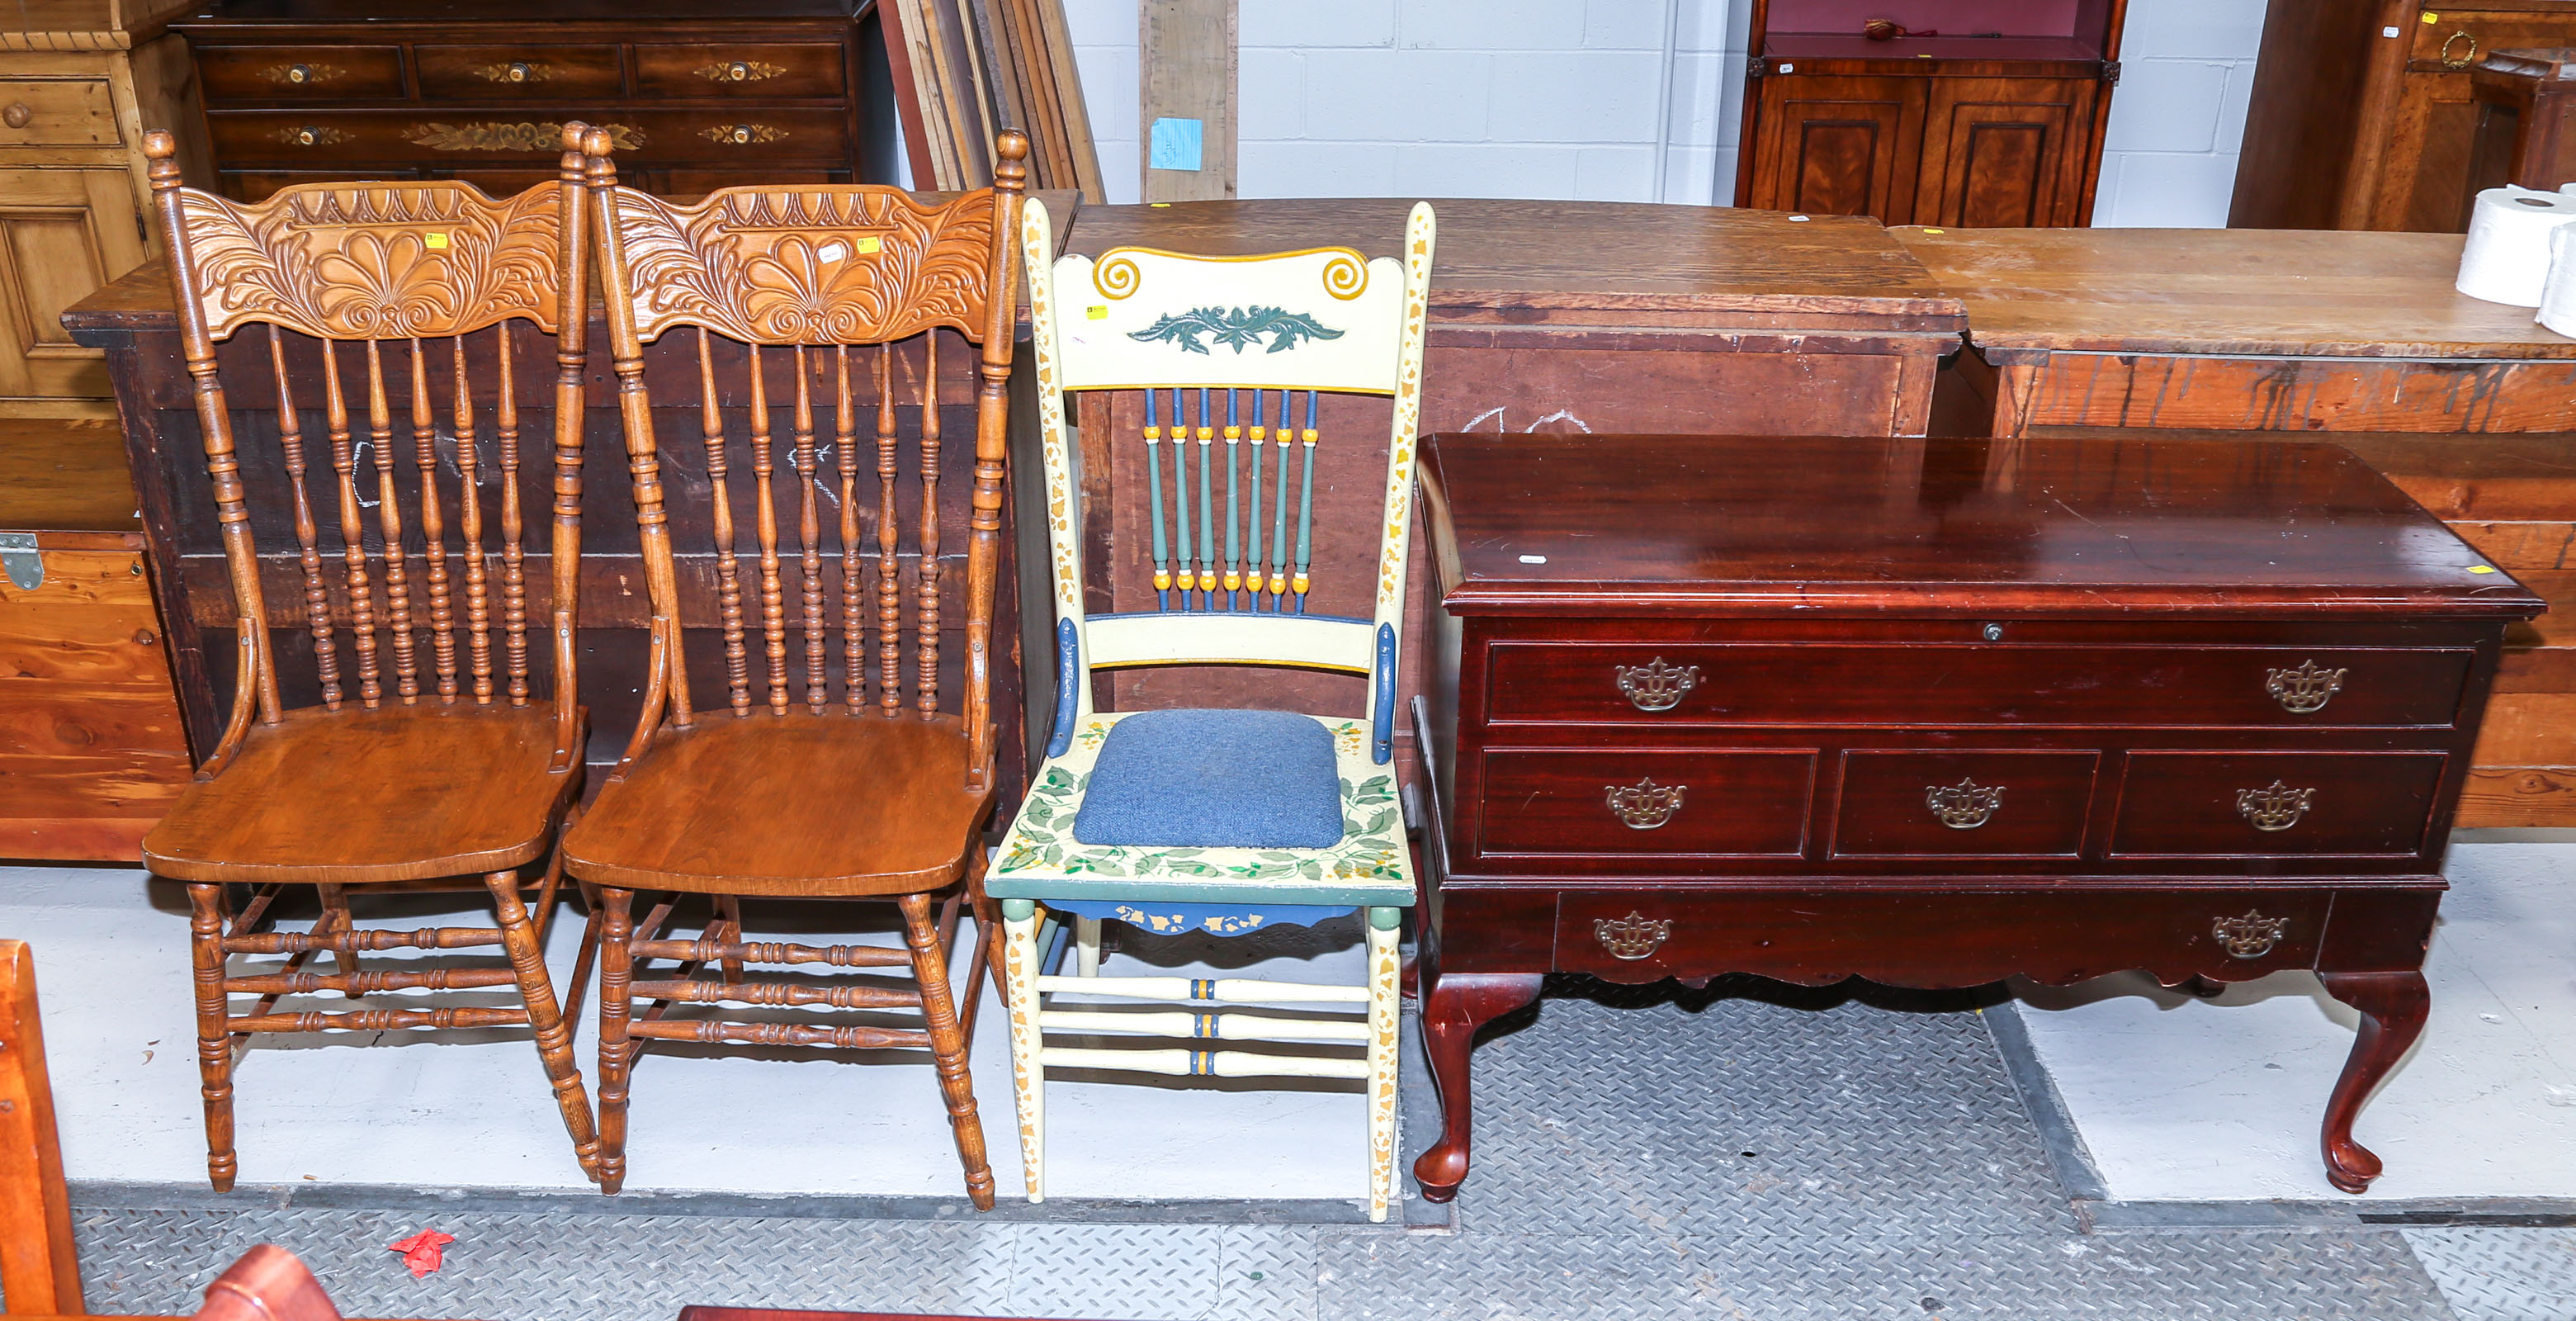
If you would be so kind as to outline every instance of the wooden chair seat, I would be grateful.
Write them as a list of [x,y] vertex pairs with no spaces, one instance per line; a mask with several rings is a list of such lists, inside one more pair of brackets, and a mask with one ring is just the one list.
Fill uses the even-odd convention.
[[364,708],[308,708],[286,712],[276,724],[252,724],[236,756],[213,779],[188,785],[167,818],[143,840],[144,859],[153,874],[189,882],[362,884],[483,875],[522,867],[544,855],[553,828],[582,782],[577,767],[550,771],[556,735],[553,706],[458,705]]
[[967,739],[956,716],[797,713],[703,716],[687,727],[665,725],[645,752],[563,839],[568,865],[586,880],[621,888],[743,895],[848,897],[916,893],[942,888],[961,876],[962,848],[986,812],[991,790],[968,790]]

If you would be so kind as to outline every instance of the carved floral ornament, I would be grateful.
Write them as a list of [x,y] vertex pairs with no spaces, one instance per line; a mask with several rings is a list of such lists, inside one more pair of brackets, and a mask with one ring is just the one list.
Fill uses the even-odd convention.
[[980,342],[986,305],[985,269],[992,240],[992,203],[975,197],[931,209],[891,192],[724,190],[686,209],[622,187],[616,194],[619,233],[626,248],[639,334],[648,338],[674,325],[694,324],[740,340],[768,344],[849,344],[897,339],[944,324]]
[[[552,154],[561,151],[561,123],[515,122],[423,123],[405,135],[405,142],[439,151],[478,151]],[[641,129],[631,125],[610,124],[598,126],[609,132],[614,149],[623,151],[641,149],[647,140]]]
[[1211,257],[1166,253],[1151,249],[1111,249],[1093,266],[1092,279],[1096,291],[1113,302],[1133,296],[1142,286],[1142,271],[1134,256],[1138,254],[1174,258],[1195,263],[1236,262],[1267,262],[1320,254],[1328,256],[1320,272],[1320,287],[1335,300],[1352,301],[1364,295],[1369,283],[1368,261],[1353,249],[1333,248],[1235,258]]
[[181,192],[182,228],[211,333],[220,338],[247,322],[270,322],[302,333],[344,340],[459,334],[517,316],[554,330],[558,303],[559,200],[551,190],[494,202],[462,183],[433,182],[397,185],[318,185],[287,189],[259,206],[245,206],[192,190]]

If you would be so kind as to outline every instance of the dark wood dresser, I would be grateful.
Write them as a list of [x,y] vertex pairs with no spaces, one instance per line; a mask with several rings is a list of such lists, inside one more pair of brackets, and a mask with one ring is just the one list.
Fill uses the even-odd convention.
[[857,163],[868,148],[867,69],[858,55],[867,0],[391,0],[222,0],[174,23],[194,52],[221,191],[240,200],[257,200],[293,183],[385,178],[458,178],[499,195],[553,179],[562,120],[580,118],[611,130],[623,180],[653,192],[695,194],[737,184],[888,182]]
[[2428,999],[2420,967],[2444,884],[2438,866],[2506,626],[2546,607],[2342,447],[2302,442],[1444,435],[1422,448],[1425,525],[1438,577],[1431,692],[1415,708],[1435,787],[1420,968],[1427,1049],[1446,1109],[1443,1136],[1414,1166],[1426,1196],[1445,1201],[1469,1171],[1471,1037],[1484,1022],[1533,1001],[1548,970],[1633,982],[1745,972],[1815,986],[1855,976],[1911,987],[1973,987],[2018,974],[2055,985],[2137,968],[2172,986],[2312,968],[2365,1022],[2323,1120],[2328,1178],[2358,1192],[2382,1167],[2350,1134],[2359,1105],[2422,1028]]

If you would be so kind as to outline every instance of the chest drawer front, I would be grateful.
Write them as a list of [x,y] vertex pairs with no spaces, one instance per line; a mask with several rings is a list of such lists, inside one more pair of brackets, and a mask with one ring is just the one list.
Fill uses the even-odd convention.
[[404,93],[400,49],[392,45],[202,47],[195,52],[195,62],[205,95],[210,102],[321,101],[400,98]]
[[0,132],[0,146],[114,146],[120,141],[108,84],[99,79],[0,79]]
[[2249,888],[2133,895],[2095,891],[1911,894],[1857,893],[1762,897],[1573,889],[1560,895],[1552,968],[1631,983],[1733,972],[1787,973],[1817,984],[1854,974],[1913,985],[1971,985],[2023,972],[2053,985],[2141,967],[2170,982],[2196,973],[2233,981],[2314,965],[2332,904],[2328,891]]
[[646,95],[699,99],[717,97],[768,100],[837,97],[843,94],[843,47],[837,43],[758,43],[723,42],[703,45],[639,44],[634,46],[638,90]]
[[2117,857],[2362,855],[2404,856],[2421,853],[2448,757],[2442,753],[2177,752],[2129,753],[2111,851]]
[[1935,752],[1855,750],[1845,753],[1832,848],[1836,857],[2071,857],[2079,854],[2100,757],[2094,752]]
[[1812,750],[1676,751],[1621,751],[1498,749],[1485,753],[1482,852],[1489,855],[1633,857],[1639,861],[1680,856],[1796,856],[1803,850],[1817,758]]
[[586,100],[617,97],[623,85],[617,46],[604,45],[421,45],[413,48],[419,84],[424,99],[544,101]]
[[[450,110],[276,111],[209,112],[208,119],[218,157],[227,162],[335,162],[369,160],[421,163],[451,169],[517,164],[550,165],[561,156],[559,115],[521,110],[478,111],[462,107]],[[847,159],[846,125],[835,111],[762,109],[738,111],[607,111],[593,120],[610,130],[619,151],[652,161],[760,162],[783,159]]]
[[2576,17],[2516,12],[2484,12],[2450,9],[2435,5],[2431,13],[2419,14],[2414,27],[2409,59],[2417,69],[2465,71],[2489,54],[2505,49],[2576,45]]
[[2474,654],[2465,649],[2205,648],[1992,644],[1567,644],[1499,642],[1490,649],[1489,711],[1492,722],[1650,723],[1663,724],[2211,725],[2271,727],[2448,726],[2455,718]]

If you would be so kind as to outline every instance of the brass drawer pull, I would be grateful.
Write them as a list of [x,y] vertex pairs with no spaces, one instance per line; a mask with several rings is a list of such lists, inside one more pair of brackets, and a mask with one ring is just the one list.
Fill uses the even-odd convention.
[[[2454,31],[2445,40],[2440,51],[2440,59],[2445,68],[2456,70],[2468,68],[2478,58],[2478,43],[2476,37],[2466,29]],[[2451,55],[2453,44],[2465,40],[2468,44],[2466,55],[2456,58]]]
[[2231,957],[2248,960],[2259,958],[2270,952],[2285,934],[2288,919],[2263,917],[2258,910],[2249,909],[2242,917],[2222,917],[2213,922],[2212,936]]
[[494,83],[517,84],[546,81],[552,78],[552,70],[546,64],[521,61],[513,61],[484,66],[474,71],[479,76]]
[[744,145],[773,142],[789,136],[787,131],[766,125],[745,123],[741,124],[712,126],[701,131],[700,135],[713,142],[728,145]]
[[2313,660],[2304,660],[2298,667],[2286,669],[2267,669],[2266,692],[2286,710],[2298,714],[2308,714],[2323,709],[2341,686],[2348,671],[2344,668],[2326,669],[2316,666]]
[[1607,805],[1621,821],[1632,829],[1648,830],[1662,827],[1671,820],[1683,802],[1687,785],[1660,786],[1647,777],[1634,786],[1604,786]]
[[1670,710],[1699,684],[1700,674],[1697,666],[1674,667],[1667,665],[1659,656],[1643,667],[1614,666],[1614,679],[1619,690],[1637,709],[1650,712]]
[[2314,788],[2291,789],[2277,779],[2271,786],[2261,789],[2245,789],[2238,792],[2236,800],[2237,811],[2258,830],[2269,832],[2283,831],[2296,824],[2313,804]]
[[1623,919],[1596,919],[1593,925],[1596,941],[1615,958],[1628,961],[1642,960],[1652,955],[1669,937],[1672,927],[1671,919],[1647,919],[1634,910]]
[[280,141],[293,145],[308,147],[332,145],[347,140],[349,136],[346,132],[326,125],[306,125],[279,129],[278,137]]
[[336,79],[345,71],[341,67],[323,63],[295,63],[265,67],[258,72],[263,80],[284,85],[299,86],[316,85]]
[[2000,807],[2002,786],[1978,786],[1972,779],[1964,777],[1956,786],[1926,786],[1927,807],[1944,826],[1961,830],[1974,829],[1986,824]]
[[761,81],[776,77],[787,72],[784,67],[760,61],[744,60],[717,61],[694,70],[695,75],[712,82],[723,83],[744,83]]
[[0,123],[12,129],[25,129],[33,120],[33,109],[24,102],[15,102],[0,110]]

